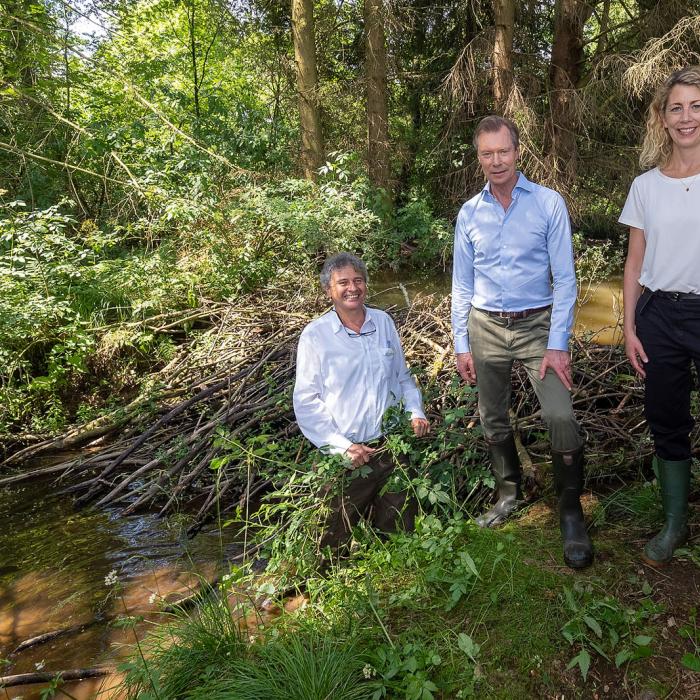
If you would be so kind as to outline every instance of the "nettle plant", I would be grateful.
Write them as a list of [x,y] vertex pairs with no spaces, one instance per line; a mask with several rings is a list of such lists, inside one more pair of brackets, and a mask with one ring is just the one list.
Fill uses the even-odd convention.
[[590,590],[577,583],[572,589],[565,587],[563,596],[566,607],[572,616],[562,628],[561,633],[571,645],[580,649],[568,664],[568,668],[579,668],[584,681],[589,671],[593,655],[598,654],[610,662],[614,659],[615,666],[619,668],[626,663],[651,656],[653,637],[644,633],[647,625],[662,609],[648,597],[652,592],[651,586],[644,581],[641,592],[645,597],[641,599],[637,608],[625,606],[615,597],[608,595],[600,597]]

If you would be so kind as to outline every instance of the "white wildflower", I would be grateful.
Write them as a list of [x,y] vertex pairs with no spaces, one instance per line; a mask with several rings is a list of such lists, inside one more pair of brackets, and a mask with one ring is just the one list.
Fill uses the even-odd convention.
[[157,593],[154,592],[149,596],[148,603],[151,604],[151,605],[155,603],[158,597]]
[[105,578],[105,586],[110,587],[116,585],[118,582],[118,577],[117,570],[113,568]]
[[376,671],[371,665],[367,663],[363,668],[362,671],[365,678],[365,679],[369,679],[376,675]]

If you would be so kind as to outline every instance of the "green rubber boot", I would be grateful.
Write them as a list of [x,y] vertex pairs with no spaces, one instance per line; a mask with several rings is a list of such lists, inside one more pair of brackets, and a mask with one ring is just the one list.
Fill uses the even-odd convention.
[[691,460],[672,461],[655,457],[656,461],[664,515],[665,523],[660,533],[650,540],[644,548],[643,559],[652,566],[662,566],[671,561],[674,550],[685,542],[688,536],[687,516],[688,512],[688,499],[690,487]]
[[498,500],[494,506],[474,521],[482,528],[489,528],[501,524],[522,503],[521,480],[521,466],[513,434],[499,442],[489,443],[489,453],[491,461],[491,468],[495,478]]
[[592,544],[588,534],[580,501],[584,483],[584,447],[568,452],[552,453],[552,460],[554,483],[559,502],[559,508],[560,530],[563,542],[563,558],[568,567],[576,569],[584,568],[592,564],[594,556]]

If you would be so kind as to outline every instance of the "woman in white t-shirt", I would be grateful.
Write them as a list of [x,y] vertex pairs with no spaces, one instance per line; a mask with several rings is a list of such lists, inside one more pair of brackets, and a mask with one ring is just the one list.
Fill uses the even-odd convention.
[[670,562],[673,551],[688,538],[687,518],[691,463],[690,433],[694,424],[690,409],[691,365],[700,371],[700,66],[692,66],[673,73],[660,87],[649,109],[640,163],[643,168],[652,168],[634,180],[619,221],[631,228],[624,274],[624,329],[626,354],[636,373],[645,379],[645,413],[654,441],[657,471],[665,517],[665,527],[645,546],[643,558],[650,564],[660,566]]

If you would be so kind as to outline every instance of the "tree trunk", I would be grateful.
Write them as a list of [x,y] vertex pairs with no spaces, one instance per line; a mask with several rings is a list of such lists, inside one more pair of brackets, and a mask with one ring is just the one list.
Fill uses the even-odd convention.
[[571,182],[575,176],[577,151],[575,134],[579,116],[577,112],[575,91],[580,78],[584,55],[583,46],[584,42],[583,31],[585,23],[592,13],[592,7],[583,0],[557,0],[555,7],[555,22],[550,71],[550,117],[548,127],[548,153],[553,159],[555,168],[563,177],[565,182]]
[[383,0],[364,0],[364,15],[366,35],[366,64],[368,151],[368,173],[370,182],[377,187],[382,188],[388,193],[390,188],[389,147],[385,32],[383,22]]
[[323,161],[323,143],[318,95],[318,78],[316,62],[313,13],[313,0],[292,0],[292,31],[295,54],[297,83],[302,143],[301,160],[304,177],[315,181],[317,172]]
[[29,18],[33,18],[31,10],[32,4],[29,0],[6,0],[0,7],[0,26],[4,26],[6,34],[4,41],[7,45],[7,52],[5,57],[0,51],[0,59],[1,77],[6,81],[22,89],[32,89],[36,83],[36,76],[32,43],[29,39],[29,28],[19,20]]
[[198,125],[201,117],[199,94],[199,76],[197,56],[196,27],[196,9],[195,0],[190,3],[186,4],[186,8],[188,29],[188,39],[192,74],[193,94],[195,117]]
[[493,98],[497,110],[502,111],[511,91],[513,80],[513,67],[512,60],[514,21],[514,0],[493,0],[493,6],[495,30],[495,37],[492,57],[493,75]]

